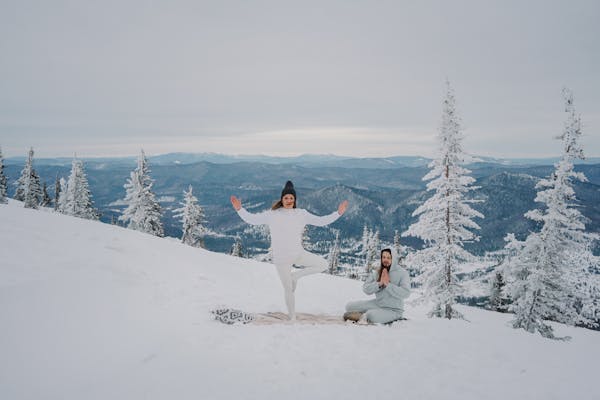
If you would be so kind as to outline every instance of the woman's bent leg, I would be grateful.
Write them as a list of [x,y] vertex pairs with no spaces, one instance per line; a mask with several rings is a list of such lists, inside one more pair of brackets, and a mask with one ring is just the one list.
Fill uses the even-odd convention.
[[287,264],[275,264],[277,271],[283,287],[284,292],[284,296],[290,320],[295,320],[295,303],[294,290],[291,273],[291,266]]
[[295,270],[292,274],[292,278],[295,282],[301,277],[325,271],[328,267],[327,261],[322,257],[304,250],[294,262],[297,265],[303,266],[304,268]]

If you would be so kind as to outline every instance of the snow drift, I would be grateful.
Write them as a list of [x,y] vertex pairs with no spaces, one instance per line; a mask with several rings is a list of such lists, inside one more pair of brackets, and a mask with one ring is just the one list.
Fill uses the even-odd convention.
[[[595,373],[600,355],[600,333],[556,324],[557,334],[573,336],[570,342],[553,341],[509,327],[510,316],[466,307],[459,307],[470,321],[427,319],[426,308],[407,305],[407,321],[389,326],[316,325],[228,326],[212,321],[209,310],[222,304],[254,312],[285,311],[282,290],[272,265],[192,248],[169,238],[160,238],[123,228],[39,210],[24,209],[20,203],[13,201],[0,207],[0,397],[4,399],[328,399],[332,398],[477,399],[600,399]],[[360,282],[321,274],[301,279],[297,291],[297,312],[341,314],[347,301],[364,298]]]

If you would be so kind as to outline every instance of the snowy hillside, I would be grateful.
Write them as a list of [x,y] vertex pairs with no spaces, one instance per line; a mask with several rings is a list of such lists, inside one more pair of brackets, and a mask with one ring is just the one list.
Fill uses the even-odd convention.
[[[188,247],[172,239],[163,239],[110,225],[22,207],[14,201],[0,207],[0,399],[332,399],[600,399],[600,388],[595,381],[600,353],[600,332],[557,325],[556,334],[573,336],[570,342],[552,341],[508,327],[510,316],[466,307],[459,307],[470,321],[427,319],[424,308],[408,306],[406,315],[410,320],[387,327],[375,326],[285,324],[266,326],[239,325],[229,326],[213,321],[208,311],[218,305],[227,305],[255,312],[284,311],[282,291],[273,266]],[[347,301],[364,298],[360,282],[320,274],[300,280],[297,292],[298,312],[341,314]]]

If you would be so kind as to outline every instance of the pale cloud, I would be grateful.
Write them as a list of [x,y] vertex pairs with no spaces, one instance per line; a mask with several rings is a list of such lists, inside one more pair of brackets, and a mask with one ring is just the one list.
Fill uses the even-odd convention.
[[600,2],[580,0],[562,2],[502,0],[498,1],[349,2],[342,0],[297,3],[252,1],[215,2],[195,1],[146,2],[133,0],[93,2],[4,0],[0,12],[0,144],[6,156],[24,155],[32,145],[40,156],[69,155],[135,155],[142,146],[151,154],[179,151],[287,155],[306,153],[329,153],[358,156],[407,155],[433,156],[446,76],[454,87],[465,133],[465,149],[472,154],[505,157],[556,155],[561,150],[552,139],[562,128],[564,117],[560,90],[565,84],[574,90],[576,107],[583,117],[585,153],[600,156],[600,53],[598,49]]

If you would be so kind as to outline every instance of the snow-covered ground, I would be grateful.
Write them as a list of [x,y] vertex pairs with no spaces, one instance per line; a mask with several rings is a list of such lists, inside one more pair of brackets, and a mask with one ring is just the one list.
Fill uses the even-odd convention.
[[[0,206],[0,399],[326,399],[600,399],[597,371],[600,354],[600,332],[556,325],[557,334],[573,336],[570,342],[552,341],[508,327],[510,316],[461,306],[470,322],[427,318],[423,307],[408,306],[406,314],[410,320],[390,326],[313,325],[229,326],[213,321],[208,310],[222,304],[256,312],[284,311],[282,291],[273,266],[184,246],[173,239],[163,239],[113,226],[42,211],[23,209],[19,202]],[[360,282],[321,274],[299,281],[296,304],[299,312],[342,314],[346,301],[363,298]]]

